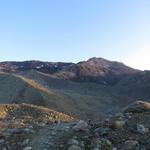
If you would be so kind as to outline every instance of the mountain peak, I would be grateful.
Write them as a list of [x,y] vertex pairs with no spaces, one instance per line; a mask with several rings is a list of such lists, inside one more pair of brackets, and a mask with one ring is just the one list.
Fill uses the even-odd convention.
[[106,63],[113,63],[125,65],[124,63],[117,61],[113,61],[100,57],[94,57],[90,58],[86,61],[88,62],[92,62],[90,61],[103,63],[105,62]]
[[56,62],[44,62],[35,60],[19,62],[1,62],[0,65],[0,71],[3,72],[15,73],[19,73],[23,71],[29,71],[33,70],[38,71],[42,73],[46,73],[57,77],[61,79],[65,79],[83,82],[92,82],[104,84],[108,85],[112,85],[116,83],[121,79],[127,75],[133,74],[139,72],[139,71],[134,69],[127,66],[122,63],[116,61],[112,61],[105,59],[101,57],[92,57],[86,61],[82,61],[76,64],[72,63]]
[[108,85],[113,85],[115,84],[123,78],[128,75],[134,74],[140,71],[136,70],[127,66],[122,63],[115,61],[113,61],[107,60],[103,58],[98,58],[94,57],[92,58],[91,58],[86,61],[82,61],[67,68],[65,69],[67,70],[63,70],[63,73],[59,72],[59,77],[61,77],[67,79],[71,79],[80,82],[93,82]]

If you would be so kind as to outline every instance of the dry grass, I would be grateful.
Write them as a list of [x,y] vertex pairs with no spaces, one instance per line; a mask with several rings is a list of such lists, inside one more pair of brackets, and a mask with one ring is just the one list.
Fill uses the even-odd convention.
[[2,131],[7,128],[19,128],[24,127],[29,124],[34,126],[42,123],[47,124],[51,123],[50,124],[55,121],[59,121],[68,122],[75,120],[76,119],[63,113],[60,113],[58,112],[44,107],[27,104],[1,104],[0,107],[0,131]]
[[55,94],[46,88],[42,86],[38,83],[33,80],[26,78],[22,76],[16,76],[18,77],[22,79],[22,80],[26,82],[30,85],[36,89],[40,91],[48,94],[52,95]]

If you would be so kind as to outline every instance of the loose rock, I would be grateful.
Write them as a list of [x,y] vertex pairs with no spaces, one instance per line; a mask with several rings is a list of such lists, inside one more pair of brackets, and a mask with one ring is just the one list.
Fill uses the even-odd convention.
[[129,140],[125,142],[124,147],[126,150],[134,150],[132,149],[136,148],[137,144],[138,146],[138,141],[134,140]]
[[145,127],[143,127],[145,126],[141,124],[137,124],[137,131],[142,134],[145,134],[149,132],[149,129]]
[[67,149],[70,150],[82,150],[81,147],[74,145],[72,146],[71,146]]
[[78,131],[87,131],[88,129],[88,125],[85,121],[81,120],[73,127],[73,130]]

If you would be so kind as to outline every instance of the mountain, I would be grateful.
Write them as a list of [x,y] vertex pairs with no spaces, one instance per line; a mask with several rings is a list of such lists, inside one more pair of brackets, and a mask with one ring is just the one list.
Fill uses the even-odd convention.
[[24,103],[33,104],[47,107],[56,111],[64,113],[74,117],[84,119],[91,118],[93,119],[102,118],[120,111],[123,107],[137,100],[141,99],[149,102],[150,97],[149,86],[150,80],[148,71],[142,71],[131,68],[127,66],[122,63],[114,61],[110,61],[102,58],[92,58],[88,60],[80,62],[76,64],[72,63],[54,62],[29,61],[21,62],[0,62],[0,103],[9,103],[7,104],[15,103],[19,104]]
[[137,70],[136,70],[127,66],[122,63],[114,61],[110,61],[102,58],[95,58],[95,57],[86,61],[80,62],[76,64],[70,66],[65,69],[65,70],[58,73],[58,77],[66,79],[71,79],[75,81],[82,82],[93,82],[102,84],[107,85],[113,85],[115,84],[122,79],[129,75],[135,74],[141,71]]
[[0,76],[0,103],[5,104],[9,104],[14,103],[19,104],[23,103],[39,105],[40,106],[44,106],[55,110],[61,112],[66,112],[66,114],[74,115],[78,116],[82,116],[82,112],[81,111],[77,109],[78,105],[74,105],[74,101],[72,101],[70,97],[58,91],[51,88],[51,89],[46,86],[39,83],[31,79],[25,77],[12,74],[5,73],[1,73]]
[[67,67],[72,65],[74,63],[69,63],[55,62],[57,63],[53,62],[44,62],[32,60],[32,61],[17,62],[9,61],[4,62],[0,62],[0,71],[3,72],[12,73],[16,73],[21,71],[30,70],[35,70],[45,73],[54,73],[58,71],[62,70]]
[[150,145],[149,138],[150,134],[150,121],[150,71],[142,71],[131,68],[122,63],[114,61],[110,61],[102,58],[91,58],[91,59],[77,63],[49,62],[34,61],[14,62],[1,62],[0,65],[0,149],[25,150],[39,150],[43,149],[60,150],[79,150],[84,149],[89,150],[93,149],[114,150],[133,150],[131,149],[144,150],[149,149]]
[[[37,72],[32,72],[32,74],[28,74],[28,78],[26,77],[15,75],[14,74],[2,73],[0,75],[0,103],[4,104],[5,103],[9,104],[14,103],[20,104],[23,103],[33,104],[47,107],[60,112],[64,112],[66,114],[80,118],[94,117],[103,116],[108,104],[111,102],[105,98],[106,92],[101,85],[89,84],[82,84],[71,81],[60,80],[51,78]],[[100,90],[101,89],[103,90],[97,94],[95,93]],[[96,112],[93,115],[92,111]],[[32,75],[33,79],[31,77]],[[101,109],[101,111],[98,110]]]
[[127,66],[122,63],[114,61],[110,61],[102,58],[98,58],[94,57],[86,61],[83,61],[76,64],[72,63],[54,62],[48,62],[34,61],[14,62],[1,62],[0,65],[0,71],[2,72],[15,73],[20,73],[20,72],[33,70],[48,74],[60,79],[71,80],[79,82],[93,82],[102,84],[107,85],[113,85],[115,84],[123,78],[127,77],[126,76],[134,74],[140,72],[139,70],[134,69]]

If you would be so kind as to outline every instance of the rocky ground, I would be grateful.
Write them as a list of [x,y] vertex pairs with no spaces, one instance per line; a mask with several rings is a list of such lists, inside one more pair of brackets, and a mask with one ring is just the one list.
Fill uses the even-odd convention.
[[[27,113],[32,119],[36,121],[32,121],[28,119],[21,124],[20,122],[15,126],[19,119],[23,121],[23,117],[16,117],[21,115],[16,115],[12,117],[14,113],[11,113],[11,121],[9,117],[5,117],[1,118],[0,146],[0,150],[150,150],[150,131],[149,133],[150,126],[150,103],[139,101],[125,108],[122,113],[119,113],[114,116],[110,118],[105,118],[105,120],[96,120],[98,121],[86,120],[86,121],[74,119],[68,116],[64,116],[68,119],[55,118],[47,120],[43,119],[37,121],[41,117],[36,118],[33,114],[34,110],[31,114]],[[18,114],[21,113],[17,110]]]

